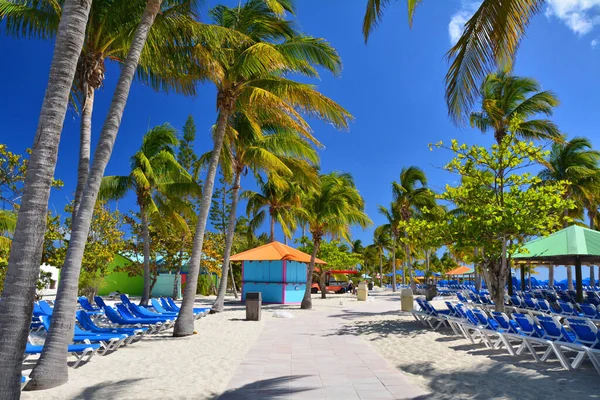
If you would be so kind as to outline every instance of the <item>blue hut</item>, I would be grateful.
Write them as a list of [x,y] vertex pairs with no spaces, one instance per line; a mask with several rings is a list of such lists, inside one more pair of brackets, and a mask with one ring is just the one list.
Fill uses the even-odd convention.
[[[306,288],[307,269],[311,256],[298,250],[279,242],[272,242],[267,244],[232,256],[230,261],[242,263],[242,301],[245,301],[247,292],[262,292],[262,302],[269,303],[288,304],[301,302]],[[323,260],[316,259],[315,264],[326,264]]]

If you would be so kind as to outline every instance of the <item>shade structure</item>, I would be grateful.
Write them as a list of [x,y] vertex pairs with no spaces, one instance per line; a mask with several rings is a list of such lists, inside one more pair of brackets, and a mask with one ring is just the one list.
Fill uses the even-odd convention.
[[[230,257],[230,261],[274,261],[281,260],[294,261],[306,263],[310,262],[311,255],[303,252],[279,242],[275,241],[259,247],[236,254]],[[315,264],[326,264],[326,262],[317,258],[315,260]]]
[[521,252],[512,256],[517,263],[531,263],[553,265],[575,265],[576,284],[578,301],[583,301],[582,274],[581,264],[596,264],[600,263],[600,232],[574,225],[547,236],[530,241],[526,244]]
[[474,273],[474,269],[466,266],[462,266],[460,267],[459,267],[446,273],[445,275],[461,275],[472,274]]

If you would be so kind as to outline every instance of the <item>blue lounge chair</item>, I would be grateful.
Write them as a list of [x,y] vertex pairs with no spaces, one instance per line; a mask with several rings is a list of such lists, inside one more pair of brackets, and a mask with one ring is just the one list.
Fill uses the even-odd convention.
[[142,317],[135,315],[131,312],[129,308],[122,304],[117,304],[116,307],[121,316],[126,318],[130,320],[136,320],[139,322],[137,323],[155,324],[159,323],[168,327],[171,327],[174,323],[173,319],[166,318]]
[[[76,357],[76,361],[73,366],[74,369],[82,362],[87,355],[85,362],[89,362],[90,360],[102,347],[100,344],[94,344],[86,343],[84,344],[73,344],[69,345],[67,349],[68,353],[73,355]],[[25,359],[30,355],[36,354],[40,354],[43,349],[43,345],[34,345],[27,343],[25,351]]]
[[151,303],[155,311],[160,314],[163,315],[177,316],[178,312],[169,311],[164,308],[157,299],[153,298],[151,298]]
[[127,307],[133,315],[142,318],[155,318],[160,319],[165,321],[172,320],[176,319],[176,315],[163,315],[146,309],[146,308],[142,307],[130,302]]
[[567,318],[567,322],[569,327],[573,332],[577,338],[577,341],[583,344],[583,348],[599,374],[600,374],[600,333],[594,323],[587,319]]
[[159,321],[151,320],[153,321],[142,320],[142,319],[133,317],[129,312],[124,306],[120,305],[127,311],[128,315],[124,315],[110,307],[105,307],[104,309],[106,317],[113,323],[118,325],[120,327],[143,327],[148,328],[148,333],[153,333],[158,332],[169,327],[169,325],[166,325]]
[[579,304],[580,309],[583,311],[584,316],[589,318],[594,319],[600,320],[600,313],[596,307],[594,305],[590,304]]
[[[161,298],[161,302],[165,308],[169,311],[171,311],[179,313],[180,309],[180,307],[174,302],[172,298],[166,298],[168,299]],[[197,316],[196,317],[197,319],[206,315],[210,310],[210,308],[193,308],[193,314]],[[165,304],[169,304],[169,307],[166,307]]]
[[103,309],[106,307],[107,307],[107,305],[104,301],[100,296],[95,296],[94,299],[95,303],[100,307]]
[[539,308],[538,303],[536,299],[532,297],[525,297],[524,300],[524,302],[527,308],[531,310],[539,310]]
[[77,319],[81,326],[88,331],[93,333],[100,334],[125,334],[129,336],[125,343],[125,344],[129,344],[137,337],[141,337],[149,329],[145,328],[131,328],[101,327],[97,326],[94,322],[86,312],[81,310],[76,313]]
[[81,296],[79,297],[78,298],[78,302],[82,308],[84,310],[90,314],[96,315],[99,314],[103,314],[103,310],[101,308],[95,307],[92,306],[89,301],[85,296]]
[[[124,334],[99,334],[83,330],[76,325],[74,325],[74,331],[73,342],[81,342],[100,343],[103,347],[97,352],[102,355],[103,355],[110,351],[115,351],[128,339],[130,335]],[[51,316],[45,315],[40,317],[46,331],[49,331],[51,322]]]
[[577,311],[570,302],[565,302],[559,299],[558,304],[561,310],[561,313],[568,316],[582,316],[581,314],[577,312]]
[[[555,316],[543,316],[536,316],[536,320],[544,330],[545,334],[544,338],[551,340],[554,344],[554,352],[564,368],[568,370],[575,368],[573,365],[577,366],[579,360],[585,355],[585,351],[577,341],[577,338],[575,334],[566,330]],[[574,352],[577,354],[574,358],[573,364],[569,363],[563,351],[569,351]],[[548,355],[545,354],[542,358],[543,362],[546,360]]]

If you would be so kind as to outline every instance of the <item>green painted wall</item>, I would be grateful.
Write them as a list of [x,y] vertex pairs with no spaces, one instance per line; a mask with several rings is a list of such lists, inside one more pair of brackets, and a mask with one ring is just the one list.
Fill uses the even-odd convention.
[[[105,277],[103,285],[99,288],[98,295],[103,296],[108,295],[112,292],[120,291],[118,292],[136,296],[141,296],[143,292],[143,276],[139,276],[129,277],[127,273],[124,272],[112,272]],[[109,270],[112,271],[117,267],[126,265],[131,262],[121,255],[117,255],[113,261],[109,266]]]

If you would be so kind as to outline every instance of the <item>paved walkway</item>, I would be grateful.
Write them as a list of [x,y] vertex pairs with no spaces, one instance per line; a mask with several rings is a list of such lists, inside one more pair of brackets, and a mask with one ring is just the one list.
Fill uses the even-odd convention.
[[398,303],[374,301],[355,307],[348,313],[341,310],[317,311],[296,314],[296,318],[290,319],[271,318],[270,313],[263,313],[263,318],[268,318],[266,325],[258,340],[250,350],[230,381],[226,391],[219,400],[242,399],[338,399],[342,400],[369,399],[426,399],[428,394],[414,384],[410,383],[406,377],[384,359],[360,337],[341,333],[340,329],[354,318],[370,313],[388,311],[394,306],[399,307]]

